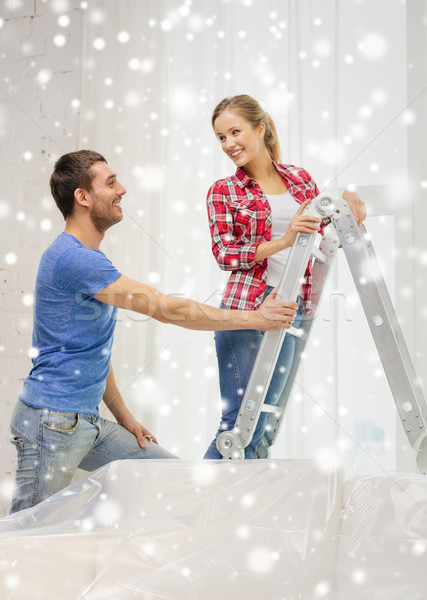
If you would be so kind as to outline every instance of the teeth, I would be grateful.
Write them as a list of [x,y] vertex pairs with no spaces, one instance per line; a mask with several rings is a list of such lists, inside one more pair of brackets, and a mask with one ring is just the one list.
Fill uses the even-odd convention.
[[231,155],[233,158],[240,154],[243,150],[239,150],[233,153],[231,153]]

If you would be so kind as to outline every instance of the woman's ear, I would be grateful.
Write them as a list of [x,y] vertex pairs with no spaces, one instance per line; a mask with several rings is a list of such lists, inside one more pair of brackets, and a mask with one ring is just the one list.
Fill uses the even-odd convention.
[[266,128],[265,123],[262,122],[259,126],[258,130],[260,137],[264,137]]

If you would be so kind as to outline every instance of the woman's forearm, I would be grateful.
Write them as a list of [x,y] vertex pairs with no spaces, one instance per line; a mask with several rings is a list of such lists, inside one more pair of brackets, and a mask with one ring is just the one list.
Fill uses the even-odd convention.
[[281,238],[259,244],[256,250],[255,255],[255,262],[260,262],[269,257],[286,248],[289,247],[286,243],[283,237]]

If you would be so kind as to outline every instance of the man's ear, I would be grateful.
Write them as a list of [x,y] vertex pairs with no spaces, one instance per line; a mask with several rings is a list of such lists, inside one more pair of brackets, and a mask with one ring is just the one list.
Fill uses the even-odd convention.
[[81,206],[88,206],[87,192],[83,189],[81,188],[77,188],[74,192],[74,199],[77,204]]

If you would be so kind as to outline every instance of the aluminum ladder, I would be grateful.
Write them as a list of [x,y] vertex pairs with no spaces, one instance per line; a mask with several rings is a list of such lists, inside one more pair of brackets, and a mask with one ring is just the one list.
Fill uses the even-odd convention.
[[[244,459],[244,447],[250,443],[261,412],[268,412],[264,436],[257,450],[257,458],[269,458],[269,448],[274,443],[283,422],[286,405],[296,377],[301,357],[308,339],[334,257],[338,247],[342,246],[381,360],[408,441],[417,453],[417,466],[421,473],[427,474],[427,406],[371,242],[364,226],[358,227],[349,205],[342,199],[323,192],[306,206],[303,213],[321,218],[325,226],[323,235],[299,233],[291,250],[276,296],[283,299],[297,300],[308,261],[313,260],[312,310],[310,315],[304,315],[298,329],[272,331],[264,334],[233,430],[221,432],[217,439],[217,448],[224,459]],[[294,335],[296,344],[293,362],[285,387],[277,405],[263,404],[274,371],[285,335]]]

